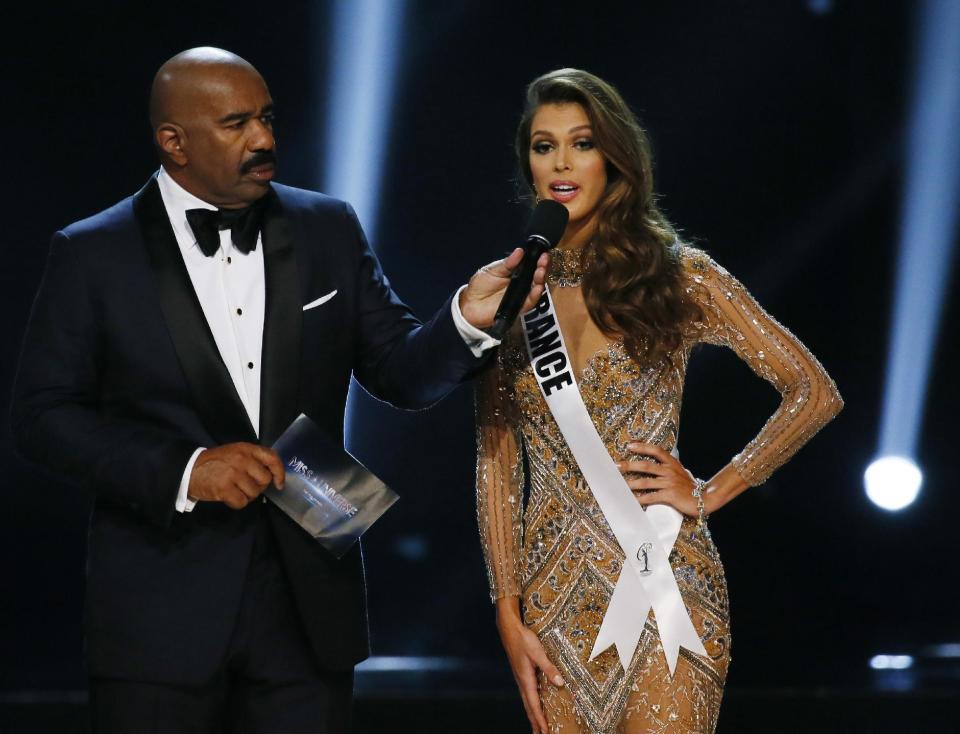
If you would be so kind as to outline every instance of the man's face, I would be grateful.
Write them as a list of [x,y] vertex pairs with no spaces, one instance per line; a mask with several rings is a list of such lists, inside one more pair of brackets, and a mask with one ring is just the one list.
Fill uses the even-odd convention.
[[275,141],[272,128],[273,103],[265,83],[257,73],[249,69],[223,66],[204,76],[189,92],[189,97],[183,101],[180,125],[183,129],[182,150],[187,162],[179,169],[179,179],[186,189],[206,202],[222,208],[234,208],[249,205],[265,194],[275,171]]

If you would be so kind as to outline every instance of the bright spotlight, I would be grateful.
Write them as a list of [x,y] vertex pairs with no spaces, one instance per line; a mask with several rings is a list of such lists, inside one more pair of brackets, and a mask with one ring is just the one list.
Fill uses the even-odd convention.
[[912,656],[908,655],[894,655],[880,654],[872,657],[869,662],[869,666],[875,670],[906,670],[913,666],[914,660]]
[[898,511],[908,506],[917,498],[922,482],[922,473],[917,465],[909,459],[898,456],[886,456],[873,461],[864,472],[866,492],[870,500],[879,507],[891,511]]
[[919,15],[914,86],[906,145],[906,164],[899,252],[895,270],[896,283],[878,453],[885,458],[870,466],[865,475],[868,497],[879,506],[891,510],[902,509],[916,498],[922,478],[919,470],[908,458],[917,455],[930,370],[937,342],[940,319],[950,271],[960,199],[960,99],[960,3],[955,0],[925,0],[915,5]]

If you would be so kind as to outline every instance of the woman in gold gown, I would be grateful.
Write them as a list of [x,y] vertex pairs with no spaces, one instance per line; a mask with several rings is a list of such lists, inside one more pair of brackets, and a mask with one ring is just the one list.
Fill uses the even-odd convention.
[[[517,133],[517,154],[525,177],[537,199],[552,198],[566,205],[571,219],[553,255],[547,282],[583,400],[595,428],[641,504],[666,503],[686,516],[669,559],[686,608],[706,650],[706,658],[682,648],[674,675],[669,672],[652,613],[629,665],[624,670],[613,646],[590,661],[589,657],[625,558],[546,404],[534,376],[518,324],[505,338],[491,367],[477,385],[478,519],[499,631],[534,732],[557,734],[705,733],[715,730],[730,654],[728,599],[722,564],[703,519],[751,486],[761,484],[841,409],[842,401],[833,382],[811,353],[757,304],[744,287],[704,252],[682,244],[654,201],[649,146],[644,132],[615,89],[587,72],[564,68],[538,78],[528,88],[527,107]],[[674,456],[686,365],[693,346],[701,342],[729,347],[783,396],[779,407],[749,444],[705,484],[696,480]],[[526,464],[529,496],[523,503]]]

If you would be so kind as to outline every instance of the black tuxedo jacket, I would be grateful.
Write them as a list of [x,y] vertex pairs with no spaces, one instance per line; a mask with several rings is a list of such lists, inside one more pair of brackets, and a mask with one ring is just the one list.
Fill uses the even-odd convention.
[[[91,675],[188,684],[208,681],[224,655],[233,626],[258,521],[269,522],[315,657],[324,669],[347,669],[368,655],[364,579],[359,546],[338,562],[270,503],[256,502],[239,512],[217,503],[200,503],[191,514],[175,513],[175,500],[184,468],[195,447],[258,439],[219,354],[184,265],[154,177],[137,195],[56,234],[26,333],[12,404],[12,427],[22,454],[91,488],[94,500],[89,534],[86,615],[87,654]],[[351,371],[370,393],[403,408],[424,408],[450,391],[479,365],[455,329],[449,301],[423,326],[391,289],[348,204],[316,193],[273,185],[263,225],[266,296],[262,363],[260,444],[270,445],[297,415],[304,412],[332,435],[342,437],[345,401]],[[303,312],[302,306],[336,289],[336,295],[323,305]]]

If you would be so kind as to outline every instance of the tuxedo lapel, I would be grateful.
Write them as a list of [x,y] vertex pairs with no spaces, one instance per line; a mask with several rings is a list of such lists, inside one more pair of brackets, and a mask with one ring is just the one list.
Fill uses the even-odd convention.
[[291,224],[275,191],[271,191],[264,215],[261,236],[264,249],[265,284],[265,305],[262,359],[260,412],[261,442],[268,445],[273,443],[299,413],[299,370],[301,358],[301,323],[302,317],[298,270],[291,232]]
[[157,279],[161,308],[181,366],[194,398],[197,410],[210,433],[221,444],[240,440],[256,442],[256,434],[220,354],[195,292],[164,206],[156,178],[152,177],[143,189],[134,196],[133,207]]

